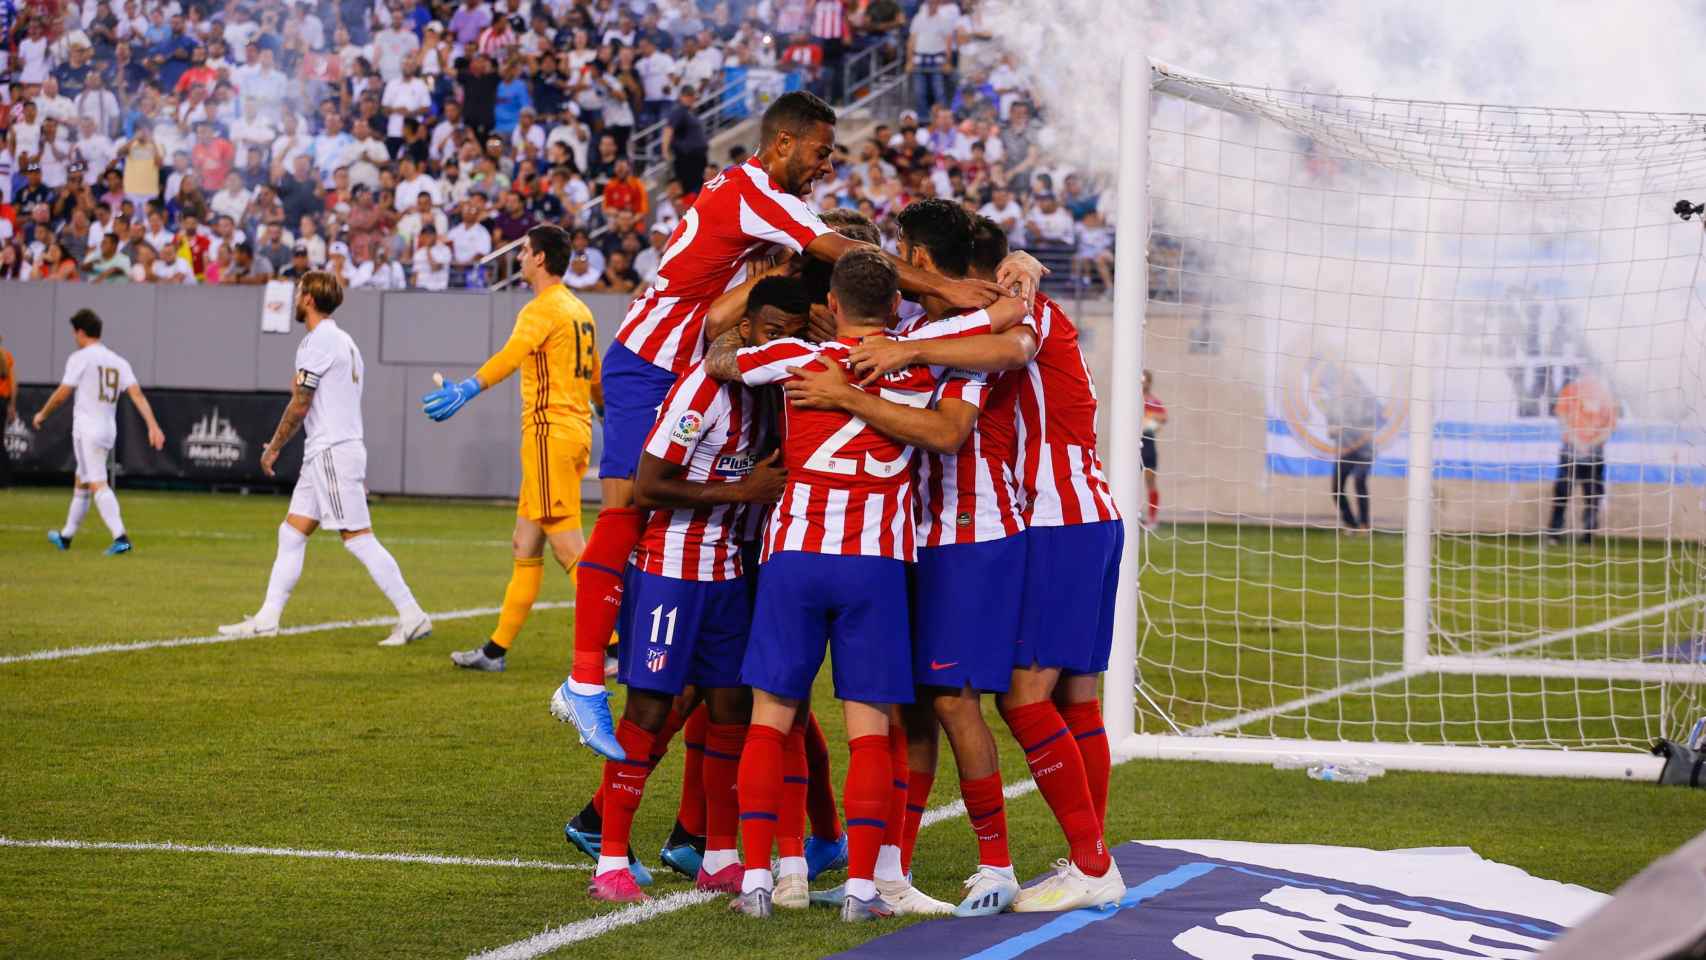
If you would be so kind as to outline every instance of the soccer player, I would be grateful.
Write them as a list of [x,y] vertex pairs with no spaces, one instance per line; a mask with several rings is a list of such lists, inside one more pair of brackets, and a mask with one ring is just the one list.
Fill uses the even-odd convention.
[[[519,262],[522,276],[536,294],[521,310],[507,343],[470,377],[445,385],[422,398],[424,412],[435,421],[446,421],[474,397],[520,370],[522,475],[512,542],[513,566],[496,627],[485,646],[451,654],[452,662],[463,668],[496,672],[504,669],[507,652],[527,618],[541,588],[544,547],[548,541],[558,563],[571,575],[585,545],[581,525],[581,481],[590,459],[592,405],[601,400],[595,322],[589,309],[561,282],[570,258],[570,237],[559,226],[541,225],[530,230],[521,244]],[[584,601],[577,613],[587,612]]]
[[[1017,401],[1015,470],[1023,493],[1026,555],[1018,638],[1010,687],[998,700],[1005,721],[1025,752],[1032,775],[1068,840],[1069,855],[1044,882],[1021,890],[1011,905],[1016,912],[1046,912],[1118,903],[1125,889],[1103,837],[1111,759],[1096,688],[1111,651],[1113,605],[1125,532],[1096,453],[1096,391],[1078,346],[1076,328],[1052,300],[1038,293],[1032,307],[1036,351],[1023,368]],[[1001,337],[1022,344],[1022,332],[1009,330],[996,336],[862,344],[849,354],[856,369],[870,377],[921,362],[974,370],[998,370],[1012,364],[999,345]],[[980,217],[975,230],[974,271],[994,269],[998,224]]]
[[1158,459],[1157,436],[1169,419],[1166,407],[1159,397],[1152,392],[1153,376],[1150,370],[1145,369],[1142,373],[1142,386],[1144,407],[1142,424],[1141,457],[1143,476],[1147,497],[1147,508],[1145,516],[1145,527],[1152,528],[1157,524],[1160,499],[1158,480]]
[[[802,370],[785,388],[794,407],[842,410],[868,423],[873,429],[923,448],[915,479],[920,547],[912,571],[912,658],[918,689],[916,705],[906,710],[904,727],[916,753],[909,769],[897,762],[896,786],[906,783],[905,824],[889,823],[890,836],[899,842],[881,847],[877,868],[878,891],[897,913],[946,913],[968,916],[994,915],[1008,908],[1019,890],[1009,851],[996,743],[981,713],[981,693],[1004,693],[1009,686],[1022,597],[1015,590],[990,593],[987,586],[1022,578],[1026,559],[1020,493],[1013,469],[1018,372],[997,373],[981,393],[981,409],[944,405],[951,413],[975,417],[975,425],[960,445],[942,448],[920,412],[882,399],[848,384],[836,369],[816,371]],[[935,773],[938,726],[946,730],[956,758],[963,796],[979,846],[979,868],[967,882],[957,908],[931,899],[905,882],[912,844]],[[974,247],[974,221],[957,203],[925,199],[909,205],[900,215],[901,256],[922,270],[955,277],[968,275]],[[924,340],[956,335],[945,303],[926,297],[921,308],[896,329],[908,339]],[[1022,332],[1018,340],[982,337],[1010,347],[1009,365],[1022,365],[1034,349],[1034,337]],[[1002,300],[1016,318],[1025,312],[1022,300]]]
[[76,467],[73,496],[64,527],[48,533],[48,538],[59,550],[68,550],[92,500],[114,539],[104,552],[113,557],[134,549],[123,522],[118,501],[108,482],[107,461],[116,440],[116,412],[119,395],[128,394],[147,426],[149,444],[155,451],[163,448],[164,436],[128,362],[101,342],[103,323],[94,310],[82,309],[69,319],[78,348],[68,357],[61,383],[33,418],[33,428],[39,432],[48,418],[74,393],[72,436]]
[[[643,532],[646,512],[633,503],[632,481],[642,447],[661,402],[683,370],[702,356],[706,340],[723,332],[706,325],[710,308],[747,266],[748,258],[777,246],[831,262],[864,245],[829,230],[801,198],[817,180],[831,172],[835,113],[810,93],[796,92],[780,96],[763,113],[758,154],[705,183],[694,206],[674,229],[652,285],[633,302],[603,362],[606,391],[605,443],[600,465],[603,504],[576,575],[577,606],[572,669],[560,692],[570,701],[584,741],[607,756],[618,759],[604,682],[604,650],[620,610],[623,566]],[[934,277],[898,263],[900,285],[911,293],[935,295],[958,307],[980,308],[994,301],[1001,291],[995,285]]]
[[249,636],[276,634],[283,609],[299,579],[309,538],[321,526],[339,532],[346,549],[357,558],[397,611],[398,623],[379,645],[396,647],[429,635],[433,625],[412,594],[394,558],[373,533],[365,489],[366,454],[361,409],[364,363],[356,342],[332,319],[344,296],[340,280],[328,272],[310,271],[298,281],[294,318],[308,330],[296,352],[293,395],[260,459],[262,470],[270,477],[281,451],[301,427],[305,432],[303,465],[283,522],[278,527],[278,547],[261,610],[240,622],[219,627],[220,635]]
[[[875,888],[874,870],[890,796],[889,708],[912,698],[905,567],[914,555],[910,466],[912,447],[876,432],[848,413],[784,408],[783,452],[790,479],[780,507],[772,513],[742,678],[753,690],[753,714],[738,773],[745,874],[734,909],[753,917],[769,917],[775,881],[769,865],[784,779],[784,744],[824,657],[824,637],[833,652],[836,697],[842,701],[851,746],[844,800],[850,859],[842,919],[855,922],[894,914]],[[868,250],[841,256],[833,273],[829,305],[837,321],[837,339],[820,345],[789,338],[746,350],[724,338],[714,346],[704,365],[713,377],[754,386],[787,381],[797,367],[815,362],[840,365],[862,337],[883,333],[899,302],[898,271],[887,258]],[[958,447],[975,415],[976,380],[948,380],[941,403],[950,412],[931,411],[943,432],[959,431],[939,444]],[[943,386],[943,371],[919,367],[890,374],[877,389],[896,402],[924,408]],[[970,408],[971,414],[953,414],[955,404]]]
[[[689,367],[669,394],[647,440],[635,480],[636,503],[652,511],[633,563],[626,570],[619,679],[629,691],[617,738],[628,759],[605,761],[602,846],[589,892],[597,900],[628,902],[646,899],[628,870],[628,835],[653,765],[655,741],[675,699],[690,683],[706,697],[711,731],[732,726],[743,731],[750,711],[750,694],[739,682],[750,623],[751,595],[737,537],[746,505],[769,505],[780,496],[787,476],[778,451],[754,462],[767,425],[756,397],[746,387],[709,378],[701,361]],[[808,311],[797,281],[770,277],[755,285],[736,333],[749,349],[801,331]],[[733,776],[711,776],[707,783],[709,868],[702,866],[697,879],[702,889],[738,888],[742,870],[732,851],[736,817]],[[715,858],[726,848],[726,864]]]

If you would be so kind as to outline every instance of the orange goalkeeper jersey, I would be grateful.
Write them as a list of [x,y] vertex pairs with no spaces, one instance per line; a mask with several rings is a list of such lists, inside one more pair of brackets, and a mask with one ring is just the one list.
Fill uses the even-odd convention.
[[600,382],[600,372],[595,323],[589,308],[560,283],[534,298],[519,313],[512,334],[502,349],[475,373],[483,387],[488,389],[519,369],[522,406],[521,422],[524,433],[591,442],[592,391]]

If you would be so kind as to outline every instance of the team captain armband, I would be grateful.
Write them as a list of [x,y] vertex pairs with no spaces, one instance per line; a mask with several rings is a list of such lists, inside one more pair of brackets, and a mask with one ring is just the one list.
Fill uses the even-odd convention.
[[321,375],[305,369],[299,369],[297,373],[296,382],[297,385],[310,390],[316,390],[320,383]]

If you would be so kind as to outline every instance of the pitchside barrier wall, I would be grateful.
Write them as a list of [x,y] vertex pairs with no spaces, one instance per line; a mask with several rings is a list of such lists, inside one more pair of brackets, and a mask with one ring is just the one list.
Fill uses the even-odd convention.
[[[420,413],[420,396],[433,389],[431,372],[441,369],[447,377],[466,377],[506,340],[530,290],[487,293],[349,291],[336,317],[362,349],[366,367],[364,406],[369,488],[377,493],[511,498],[519,482],[519,393],[512,380],[474,402],[447,423],[431,423]],[[260,332],[262,287],[200,287],[42,282],[0,282],[0,338],[14,356],[20,384],[55,384],[75,344],[67,320],[78,308],[93,308],[104,321],[104,342],[130,361],[143,388],[289,392],[300,327],[285,335]],[[595,315],[601,345],[610,342],[630,297],[594,294],[582,297]],[[241,437],[246,458],[258,458],[271,426]],[[48,430],[70,431],[68,409],[57,415]],[[592,459],[597,464],[602,440],[595,429]],[[588,494],[596,492],[596,479],[588,479]],[[184,436],[173,436],[167,444],[182,444]]]

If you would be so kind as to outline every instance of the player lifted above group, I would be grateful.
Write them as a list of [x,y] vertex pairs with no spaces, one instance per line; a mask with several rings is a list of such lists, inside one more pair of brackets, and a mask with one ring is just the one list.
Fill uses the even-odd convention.
[[[1114,905],[1125,890],[1103,840],[1110,759],[1096,692],[1108,660],[1123,528],[1096,456],[1096,396],[1070,320],[1034,287],[1041,268],[1022,254],[1009,256],[1001,228],[947,201],[919,201],[902,212],[899,258],[880,253],[871,224],[838,212],[833,229],[800,199],[829,168],[835,114],[810,94],[782,96],[764,114],[761,153],[709,181],[671,238],[654,285],[634,301],[600,370],[605,407],[602,511],[574,569],[577,592],[574,667],[551,704],[607,762],[600,794],[565,832],[599,859],[590,893],[605,901],[638,901],[649,877],[629,852],[629,829],[658,758],[684,723],[689,749],[682,812],[663,861],[734,897],[732,908],[751,917],[827,900],[849,921],[909,913],[986,914]],[[938,730],[947,731],[980,858],[955,907],[910,886],[910,856],[937,762]],[[990,692],[1066,837],[1069,853],[1045,881],[1021,891],[1009,855],[998,750],[979,706]],[[816,838],[841,832],[824,800],[829,784],[808,699],[828,645],[850,745],[843,801],[847,884],[814,896],[806,884],[842,848],[803,842],[808,805]],[[539,295],[524,311],[583,309],[554,282],[565,268],[560,230],[538,227],[523,248],[523,272]],[[548,438],[524,445],[523,516],[529,516],[527,485],[560,459],[577,481],[585,449],[553,455]],[[612,723],[604,681],[604,646],[620,623],[620,680],[630,690],[620,725]],[[490,383],[486,371],[424,397],[427,414],[443,420]],[[545,492],[535,510],[544,529],[570,506]],[[549,350],[549,338],[531,337],[523,354]]]

